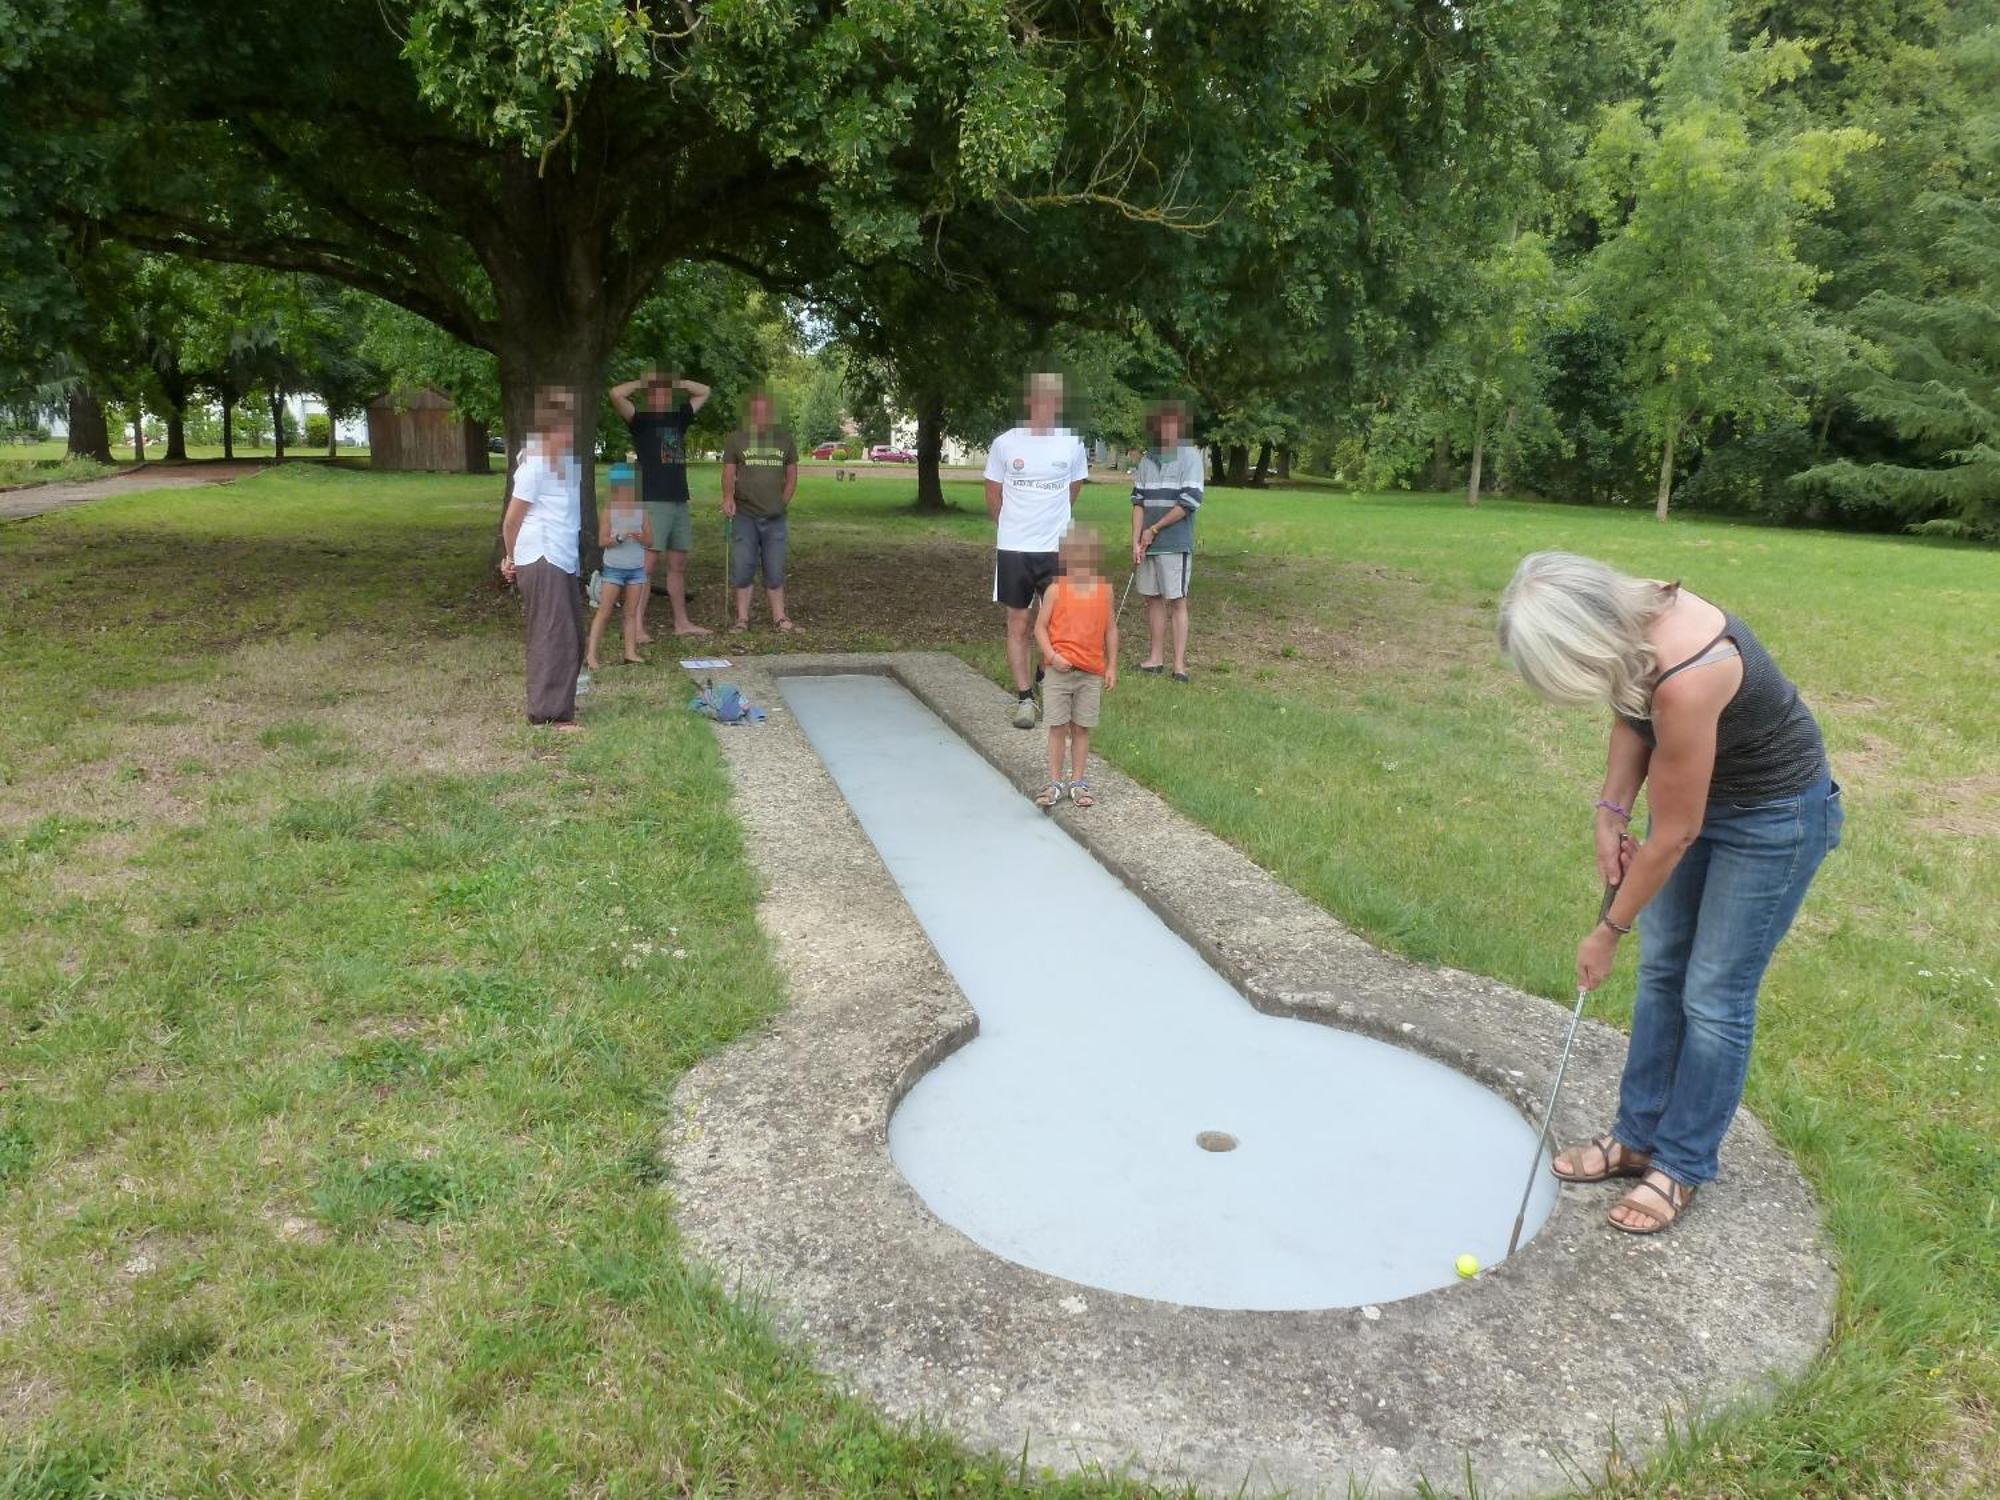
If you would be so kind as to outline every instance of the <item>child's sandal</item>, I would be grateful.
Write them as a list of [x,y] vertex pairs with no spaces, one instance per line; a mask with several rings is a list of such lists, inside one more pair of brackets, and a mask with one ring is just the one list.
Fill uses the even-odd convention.
[[1078,780],[1070,785],[1069,794],[1072,803],[1079,807],[1092,807],[1095,800],[1087,780]]
[[1065,788],[1061,782],[1052,781],[1033,797],[1034,805],[1047,811],[1063,799]]

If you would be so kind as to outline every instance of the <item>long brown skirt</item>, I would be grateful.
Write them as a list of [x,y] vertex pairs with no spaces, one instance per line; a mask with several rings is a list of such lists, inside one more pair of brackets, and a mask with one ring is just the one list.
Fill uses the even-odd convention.
[[578,578],[543,559],[520,566],[515,577],[525,603],[527,712],[530,723],[566,722],[575,718],[576,681],[583,658],[584,636],[581,595]]

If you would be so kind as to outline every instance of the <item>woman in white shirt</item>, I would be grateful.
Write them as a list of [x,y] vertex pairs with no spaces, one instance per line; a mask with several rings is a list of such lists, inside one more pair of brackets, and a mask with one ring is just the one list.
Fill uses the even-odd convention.
[[533,426],[515,468],[503,522],[502,575],[519,587],[525,604],[527,710],[530,723],[574,730],[576,689],[584,642],[579,581],[580,555],[580,463],[574,453],[575,395],[561,388],[545,387],[537,395]]

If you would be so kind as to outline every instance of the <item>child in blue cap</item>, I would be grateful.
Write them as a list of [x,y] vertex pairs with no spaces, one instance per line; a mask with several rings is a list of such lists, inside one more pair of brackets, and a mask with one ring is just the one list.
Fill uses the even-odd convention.
[[638,650],[641,611],[648,592],[647,551],[652,544],[651,522],[638,500],[635,468],[623,463],[610,466],[608,477],[611,499],[599,515],[599,542],[603,549],[600,598],[588,636],[586,667],[593,672],[600,669],[598,655],[600,640],[613,610],[623,597],[624,660],[628,663],[642,663]]

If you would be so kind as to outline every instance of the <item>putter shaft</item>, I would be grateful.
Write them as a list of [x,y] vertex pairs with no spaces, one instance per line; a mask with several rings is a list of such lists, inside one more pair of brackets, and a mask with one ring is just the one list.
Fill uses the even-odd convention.
[[[1540,1158],[1551,1134],[1554,1114],[1572,1051],[1575,1036],[1589,991],[1579,985],[1575,1006],[1569,1020],[1554,1080],[1544,1109],[1527,1179],[1505,1253],[1510,1258],[1518,1246],[1534,1184],[1540,1169]],[[1617,893],[1618,885],[1607,883],[1600,906],[1599,920],[1602,921]]]

